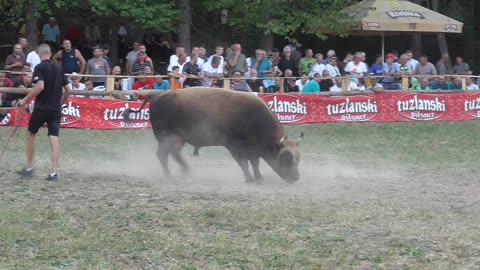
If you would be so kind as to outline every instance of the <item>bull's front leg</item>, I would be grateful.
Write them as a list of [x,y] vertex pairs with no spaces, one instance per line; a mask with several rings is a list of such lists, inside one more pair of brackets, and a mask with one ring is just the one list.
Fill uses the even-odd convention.
[[260,172],[259,167],[259,157],[254,157],[250,159],[250,163],[251,163],[254,175],[254,178],[255,182],[259,183],[263,182],[264,179]]
[[249,170],[248,165],[248,159],[245,157],[244,157],[238,152],[234,150],[230,150],[232,157],[236,160],[243,172],[245,177],[245,181],[248,183],[253,183],[254,181],[254,179],[252,175]]

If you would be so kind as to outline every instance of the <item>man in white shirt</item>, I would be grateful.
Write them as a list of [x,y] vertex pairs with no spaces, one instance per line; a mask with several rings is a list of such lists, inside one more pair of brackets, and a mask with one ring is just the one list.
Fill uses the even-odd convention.
[[38,50],[39,46],[38,44],[35,49],[27,55],[26,62],[30,64],[32,72],[34,71],[35,66],[41,62],[41,60],[38,54]]
[[225,64],[223,55],[224,49],[222,46],[217,46],[216,49],[216,53],[208,58],[208,62],[212,63],[212,59],[214,56],[218,56],[220,59],[219,69],[223,74],[224,70],[224,66]]
[[[335,77],[335,85],[330,88],[330,92],[342,92],[342,79],[340,76],[336,76],[338,77]],[[354,91],[358,90],[358,85],[350,80],[349,86],[347,89],[347,91]]]
[[475,82],[473,82],[471,77],[467,77],[466,80],[466,84],[468,92],[469,91],[477,91],[479,90],[479,86],[475,84],[473,83]]
[[[198,56],[197,60],[197,64],[201,71],[205,61],[201,58],[199,56],[199,51],[200,51],[199,47],[193,47],[191,53],[191,55],[196,55]],[[186,60],[186,62],[190,62],[191,58],[189,55]]]
[[310,81],[308,76],[305,73],[301,78],[296,80],[295,83],[295,84],[298,88],[300,93],[303,89],[308,83]]
[[325,69],[325,65],[323,63],[323,55],[320,53],[318,53],[315,55],[316,59],[316,63],[311,67],[309,75],[310,77],[314,77],[314,74],[317,73],[322,74],[324,69]]
[[346,66],[345,68],[345,72],[349,73],[351,75],[351,79],[356,85],[358,81],[358,78],[363,77],[368,73],[368,69],[366,64],[363,61],[362,63],[363,53],[357,52],[354,57],[354,61],[349,62]]
[[179,73],[181,74],[183,71],[183,67],[187,61],[187,56],[185,53],[181,53],[178,57],[177,61],[175,61],[168,66],[167,69],[168,73],[171,73],[174,66],[178,66],[179,68]]
[[[171,67],[176,66],[180,66],[179,61],[178,63],[180,55],[181,55],[185,54],[185,50],[184,47],[180,46],[179,46],[177,47],[176,48],[176,52],[175,54],[170,56],[169,61],[169,66]],[[185,59],[185,62],[187,62],[187,59]]]
[[201,82],[203,86],[211,87],[218,80],[223,78],[224,76],[223,72],[220,69],[220,57],[215,55],[214,54],[211,61],[209,61],[204,64],[202,72],[203,78]]
[[328,59],[328,63],[329,62],[325,67],[325,69],[328,70],[331,76],[332,77],[341,76],[341,73],[339,69],[337,64],[338,58],[335,56],[333,56]]
[[[69,85],[72,90],[86,90],[86,88],[85,84],[81,83],[80,82],[80,75],[75,72],[74,71],[70,77],[71,83],[70,81]],[[85,96],[83,95],[75,95],[75,97],[81,98],[85,98]]]

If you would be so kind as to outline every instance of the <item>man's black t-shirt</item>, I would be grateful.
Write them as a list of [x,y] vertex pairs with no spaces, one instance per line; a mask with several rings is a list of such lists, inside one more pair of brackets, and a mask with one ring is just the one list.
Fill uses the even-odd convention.
[[49,60],[44,60],[35,67],[33,75],[33,82],[36,83],[41,79],[44,83],[44,89],[40,94],[36,96],[34,105],[34,109],[45,110],[57,111],[61,111],[61,101],[63,93],[63,87],[69,83],[61,67],[60,67]]

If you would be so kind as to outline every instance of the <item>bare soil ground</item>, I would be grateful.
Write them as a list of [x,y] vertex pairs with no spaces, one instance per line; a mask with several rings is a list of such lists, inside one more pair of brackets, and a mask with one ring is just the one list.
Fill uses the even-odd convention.
[[[302,146],[301,181],[288,185],[262,162],[262,169],[265,179],[264,185],[249,185],[243,182],[242,172],[223,148],[202,148],[199,159],[192,157],[192,148],[188,147],[183,151],[195,174],[191,182],[178,177],[177,181],[166,181],[155,156],[156,147],[150,130],[109,132],[86,130],[62,130],[62,180],[56,184],[44,181],[49,165],[49,146],[43,133],[39,134],[36,161],[36,178],[29,180],[19,180],[14,174],[24,159],[24,132],[8,147],[6,160],[0,162],[0,269],[480,269],[480,206],[477,156],[480,143],[473,139],[480,129],[480,123],[430,123],[375,125],[323,125],[288,127],[292,138],[302,129],[307,134]],[[0,134],[5,142],[10,129],[2,128]],[[178,172],[178,166],[171,160],[172,171]]]

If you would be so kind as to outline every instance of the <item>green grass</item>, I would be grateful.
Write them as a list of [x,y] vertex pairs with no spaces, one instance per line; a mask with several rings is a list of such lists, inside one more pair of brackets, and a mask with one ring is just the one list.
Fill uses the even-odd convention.
[[[47,183],[40,177],[27,181],[17,179],[12,172],[21,167],[24,157],[24,130],[9,146],[4,160],[0,162],[0,269],[477,269],[480,265],[480,208],[477,159],[480,143],[475,137],[480,131],[480,121],[467,122],[370,124],[329,124],[287,127],[289,137],[294,138],[303,130],[306,135],[301,147],[303,163],[321,163],[328,156],[337,156],[345,166],[382,171],[394,168],[403,172],[398,178],[378,178],[365,176],[329,179],[310,179],[289,186],[273,179],[264,187],[246,188],[241,179],[234,187],[242,192],[218,190],[210,183],[204,183],[205,189],[199,190],[188,184],[168,184],[160,181],[136,180],[122,174],[94,175],[85,166],[90,160],[95,166],[127,156],[135,156],[137,147],[150,151],[154,159],[155,146],[151,131],[103,131],[62,129],[62,170],[84,168],[69,174],[58,183]],[[40,174],[48,172],[50,151],[44,129],[38,137],[36,163]],[[209,164],[225,164],[233,162],[223,149],[217,148],[201,149],[200,160]],[[306,196],[310,185],[319,187],[331,196]],[[10,128],[0,128],[1,141],[6,141]],[[191,146],[184,151],[191,154]]]

